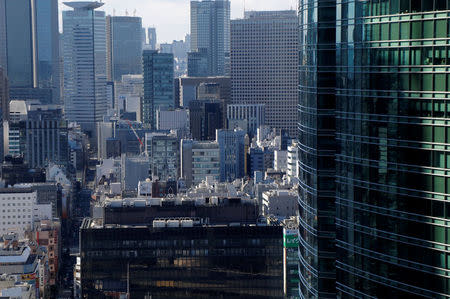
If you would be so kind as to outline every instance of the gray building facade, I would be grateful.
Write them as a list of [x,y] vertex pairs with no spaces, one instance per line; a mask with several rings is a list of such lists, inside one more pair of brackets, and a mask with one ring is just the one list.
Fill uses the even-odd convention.
[[142,20],[140,17],[122,16],[108,16],[107,21],[107,32],[109,32],[108,36],[107,45],[108,56],[111,59],[107,62],[110,64],[109,69],[111,69],[111,77],[113,81],[119,81],[122,79],[122,75],[135,74],[142,74]]
[[297,135],[297,114],[296,110],[298,98],[298,19],[295,11],[263,11],[259,12],[247,12],[244,19],[239,19],[231,21],[231,62],[232,104],[265,104],[266,110],[266,124],[273,128],[284,129],[293,137]]

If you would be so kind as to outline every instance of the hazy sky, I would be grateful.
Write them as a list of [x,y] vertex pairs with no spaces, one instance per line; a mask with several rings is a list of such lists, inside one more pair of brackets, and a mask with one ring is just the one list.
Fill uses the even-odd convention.
[[[115,15],[125,15],[126,9],[131,16],[136,9],[136,16],[143,17],[143,24],[145,27],[154,26],[157,28],[158,42],[170,42],[175,39],[177,40],[184,39],[185,34],[189,33],[190,29],[189,25],[190,21],[190,0],[102,0],[105,4],[103,8],[107,14],[113,14],[115,9]],[[296,7],[297,0],[245,0],[246,10],[282,10]],[[231,0],[232,18],[242,18],[244,9],[244,0]],[[66,10],[66,6],[60,4],[60,10]],[[59,0],[61,3],[66,1],[70,3],[70,0]]]

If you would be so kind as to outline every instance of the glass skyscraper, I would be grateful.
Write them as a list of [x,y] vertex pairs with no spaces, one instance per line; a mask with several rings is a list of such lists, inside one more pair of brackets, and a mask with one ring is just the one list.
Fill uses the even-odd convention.
[[39,95],[38,98],[47,103],[59,101],[60,89],[59,62],[58,0],[0,0],[0,63],[8,73],[14,98],[26,99],[28,94]]
[[336,84],[335,73],[335,56],[336,0],[299,0],[299,32],[300,36],[299,65],[299,200],[299,258],[300,292],[301,298],[336,298],[335,291],[335,159],[336,146],[335,135],[335,88]]
[[229,73],[230,57],[230,0],[205,0],[203,1],[191,1],[191,52],[197,52],[206,51],[208,59],[208,73],[198,75],[201,76],[222,76]]
[[304,0],[299,3],[300,45],[299,144],[300,212],[299,241],[300,297],[308,298],[450,298],[450,157],[449,153],[450,81],[450,0],[384,0],[356,1]]
[[52,88],[53,102],[59,104],[60,92],[59,43],[58,4],[58,0],[35,0],[36,13],[36,33],[37,63],[38,85],[39,88]]
[[111,16],[113,17],[108,17],[107,22],[108,29],[110,41],[107,41],[108,49],[110,57],[110,61],[107,62],[111,64],[112,78],[115,81],[121,81],[122,75],[133,74],[142,74],[142,20],[140,17],[118,16]]
[[356,298],[450,298],[450,71],[450,21],[450,1],[435,0],[417,1],[392,0],[359,1],[352,0],[337,6],[337,74],[336,137],[338,144],[336,184],[337,270],[337,296]]
[[63,12],[63,17],[64,61],[64,71],[65,113],[68,120],[80,123],[87,129],[92,129],[95,122],[102,121],[107,109],[106,86],[106,24],[105,13],[102,11],[95,11],[95,9],[103,6],[103,3],[85,1],[87,2],[65,2],[66,5],[73,8],[74,10]]
[[141,106],[142,123],[150,125],[151,129],[156,129],[156,114],[159,109],[163,110],[175,107],[174,106],[174,59],[173,54],[165,53],[159,53],[158,51],[150,50],[143,50],[143,57],[144,89],[144,97]]

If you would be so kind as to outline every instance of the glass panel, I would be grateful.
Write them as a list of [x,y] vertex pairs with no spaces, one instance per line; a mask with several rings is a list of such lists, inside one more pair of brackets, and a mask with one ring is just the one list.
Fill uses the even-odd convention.
[[424,38],[433,38],[434,36],[434,26],[433,21],[429,20],[431,21],[424,21]]
[[418,21],[414,21],[416,22],[412,22],[412,39],[421,39],[422,37],[422,22]]
[[399,23],[391,23],[391,38],[389,39],[394,40],[398,40],[399,38]]
[[401,23],[401,39],[410,39],[410,23],[408,22],[405,22]]
[[390,3],[390,13],[393,14],[397,14],[399,11],[399,0],[391,0]]
[[435,74],[435,90],[438,91],[446,91],[446,88],[445,83],[446,75],[444,74]]
[[443,127],[435,127],[434,130],[434,134],[435,134],[434,138],[434,142],[445,143],[445,128]]
[[389,40],[389,24],[387,23],[383,23],[385,24],[381,24],[381,40]]
[[447,20],[437,20],[436,23],[436,37],[439,38],[443,38],[447,37]]
[[432,91],[433,89],[433,75],[431,74],[423,74],[423,90],[426,91]]

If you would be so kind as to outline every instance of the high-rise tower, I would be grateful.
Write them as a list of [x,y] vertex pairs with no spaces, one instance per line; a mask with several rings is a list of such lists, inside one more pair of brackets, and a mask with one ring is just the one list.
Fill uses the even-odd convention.
[[206,0],[204,1],[191,1],[191,52],[198,52],[206,51],[208,59],[208,73],[200,76],[219,76],[229,74],[230,44],[230,0]]
[[450,1],[414,1],[351,1],[339,6],[337,12],[337,74],[336,137],[338,144],[336,185],[337,269],[337,296],[349,298],[450,298],[450,153],[450,68],[450,13]]
[[335,188],[335,155],[336,151],[335,128],[335,95],[336,79],[335,74],[336,54],[336,0],[299,0],[299,29],[300,39],[299,64],[299,102],[298,106],[299,124],[299,209],[300,220],[299,225],[299,258],[300,292],[302,298],[336,298],[335,277]]
[[86,129],[94,129],[95,122],[101,121],[106,112],[107,107],[106,90],[106,26],[105,12],[94,10],[104,5],[100,2],[86,1],[84,2],[67,2],[64,4],[74,9],[72,11],[63,11],[64,68],[65,113],[68,120],[77,122],[85,126]]
[[297,133],[298,79],[298,21],[296,11],[265,11],[247,12],[245,18],[231,21],[231,66],[232,104],[264,104],[266,111],[266,124],[274,128],[286,130],[293,138]]

